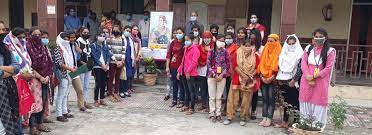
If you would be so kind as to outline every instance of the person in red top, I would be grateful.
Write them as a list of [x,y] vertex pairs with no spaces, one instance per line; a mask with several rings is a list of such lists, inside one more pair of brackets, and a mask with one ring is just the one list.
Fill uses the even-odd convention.
[[182,61],[184,50],[184,30],[181,28],[177,28],[176,31],[176,39],[172,41],[168,49],[166,59],[166,70],[168,77],[170,74],[173,88],[173,100],[171,105],[169,106],[172,107],[173,107],[177,105],[178,90],[180,90],[180,106],[178,107],[182,107],[183,106],[184,98],[184,90],[181,86],[181,84],[180,80],[177,80],[177,70],[179,67]]
[[205,31],[202,35],[203,42],[198,47],[200,52],[200,56],[198,62],[198,70],[197,68],[198,74],[197,80],[198,84],[198,88],[196,89],[200,89],[200,93],[202,106],[199,108],[197,109],[200,111],[209,112],[208,103],[208,92],[207,73],[207,58],[208,52],[212,50],[215,44],[215,43],[213,40],[213,36],[211,32],[207,31]]
[[265,35],[265,30],[266,30],[265,26],[259,23],[258,24],[258,19],[257,15],[253,14],[252,13],[250,20],[250,25],[249,23],[246,27],[247,31],[248,29],[251,30],[256,29],[260,31],[261,36],[261,40],[263,40]]

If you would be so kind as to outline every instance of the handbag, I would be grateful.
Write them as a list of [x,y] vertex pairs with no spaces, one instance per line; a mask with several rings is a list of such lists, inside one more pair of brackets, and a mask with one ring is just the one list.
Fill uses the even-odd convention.
[[26,114],[31,111],[31,108],[35,100],[32,94],[29,86],[27,82],[19,75],[16,82],[18,89],[19,108],[19,113],[21,116]]

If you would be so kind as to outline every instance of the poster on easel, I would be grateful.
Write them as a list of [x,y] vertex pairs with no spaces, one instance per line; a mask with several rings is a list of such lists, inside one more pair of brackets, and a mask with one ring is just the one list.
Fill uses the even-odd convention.
[[172,35],[173,16],[173,12],[151,12],[150,26],[149,37],[149,42],[148,46],[152,49],[167,49],[168,44],[170,44]]

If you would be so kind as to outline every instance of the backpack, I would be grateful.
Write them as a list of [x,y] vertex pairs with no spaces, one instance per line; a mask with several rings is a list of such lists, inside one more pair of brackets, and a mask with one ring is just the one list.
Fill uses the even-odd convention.
[[[337,62],[334,62],[332,68],[330,78],[330,84],[333,88],[336,84],[336,76],[335,63]],[[307,51],[307,55],[309,55],[311,51],[314,47],[313,45],[310,45]],[[324,63],[323,61],[323,64],[326,64],[327,58],[327,56]]]

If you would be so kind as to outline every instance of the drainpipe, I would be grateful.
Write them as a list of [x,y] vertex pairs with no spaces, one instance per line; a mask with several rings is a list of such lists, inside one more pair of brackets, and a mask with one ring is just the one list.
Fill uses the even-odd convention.
[[344,75],[346,78],[346,74],[348,65],[347,66],[348,62],[348,55],[349,51],[350,39],[351,25],[352,21],[353,7],[353,0],[351,0],[350,9],[349,23],[348,26],[348,34],[346,46],[346,51],[345,64]]

